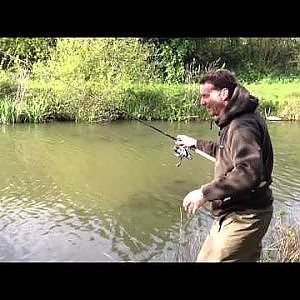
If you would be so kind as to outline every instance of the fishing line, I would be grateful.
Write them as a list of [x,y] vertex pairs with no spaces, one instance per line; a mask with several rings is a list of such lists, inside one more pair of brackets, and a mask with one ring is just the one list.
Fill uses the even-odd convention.
[[[147,123],[124,110],[119,107],[115,107],[117,109],[123,113],[126,114],[133,119],[152,129],[161,134],[175,141],[178,140],[173,136],[152,125]],[[177,166],[180,166],[183,158],[190,159],[188,160],[193,159],[191,155],[188,151],[186,147],[180,146],[175,146],[174,149],[175,154],[179,160]],[[28,62],[6,52],[1,49],[0,48],[0,52],[1,52],[11,58],[19,62],[21,62],[26,65],[25,66],[30,68],[31,66]],[[216,162],[215,158],[200,150],[191,148],[193,150],[197,153],[201,155],[203,157],[213,162]],[[73,86],[68,80],[68,82],[56,76],[54,76],[54,78],[64,83],[68,86],[76,90],[76,89],[82,92],[82,90],[77,87]],[[87,95],[98,100],[99,100],[103,101],[97,96],[88,91],[85,91],[86,95]],[[53,77],[53,74],[49,74],[52,75]]]

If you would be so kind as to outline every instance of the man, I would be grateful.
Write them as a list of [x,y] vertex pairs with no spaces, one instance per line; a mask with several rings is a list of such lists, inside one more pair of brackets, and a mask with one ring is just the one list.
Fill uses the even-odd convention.
[[273,168],[273,150],[266,124],[257,111],[258,100],[254,97],[243,87],[237,83],[234,73],[224,69],[207,72],[201,79],[201,103],[212,117],[219,128],[219,139],[218,143],[196,139],[183,135],[178,135],[175,145],[190,148],[196,148],[216,158],[214,180],[187,194],[183,201],[184,210],[193,214],[199,208],[209,201],[214,219],[212,227],[197,257],[197,261],[226,262],[259,261],[262,246],[261,241],[267,230],[271,220],[273,211],[273,199],[272,192],[269,186],[272,180],[271,175]]

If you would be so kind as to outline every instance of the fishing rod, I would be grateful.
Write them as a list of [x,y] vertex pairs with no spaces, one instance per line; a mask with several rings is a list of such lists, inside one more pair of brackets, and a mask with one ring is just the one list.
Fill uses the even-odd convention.
[[126,113],[128,116],[138,121],[144,125],[149,127],[154,130],[176,141],[177,139],[173,136],[169,134],[166,132],[165,132],[154,126],[145,122],[138,118],[122,110],[122,112]]
[[[130,117],[148,127],[154,130],[159,133],[164,135],[168,137],[174,141],[177,141],[176,137],[173,136],[152,125],[147,123],[127,112],[119,107],[117,109],[126,114]],[[174,148],[175,154],[179,159],[180,160],[177,166],[180,166],[182,158],[192,159],[192,158],[190,154],[185,147],[175,146]],[[19,62],[23,63],[26,67],[30,67],[30,65],[28,62],[14,56],[0,49],[0,52]],[[216,160],[215,158],[202,151],[198,149],[194,149],[192,148],[194,151],[203,157],[213,162],[217,161]],[[55,76],[55,78],[74,88],[70,83],[62,79]],[[100,98],[94,95],[90,92],[86,93],[92,97],[98,100],[102,100]]]
[[[178,139],[168,133],[163,131],[156,127],[145,122],[122,110],[122,111],[134,119],[138,121],[144,125],[166,136],[170,138],[175,141]],[[185,148],[176,147],[175,149],[174,147],[175,153],[176,154],[178,154],[179,158],[182,154],[182,156],[187,158],[191,160],[190,155]],[[216,160],[215,158],[204,152],[196,148],[196,149],[191,148],[196,152],[196,153],[209,160],[213,162],[217,161]],[[175,150],[178,149],[180,150]]]

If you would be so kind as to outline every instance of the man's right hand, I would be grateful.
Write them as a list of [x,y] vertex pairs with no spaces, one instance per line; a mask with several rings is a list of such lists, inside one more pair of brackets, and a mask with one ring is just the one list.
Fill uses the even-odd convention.
[[176,137],[177,141],[176,139],[175,144],[177,146],[182,146],[190,148],[191,147],[196,147],[197,140],[188,136],[184,135],[177,135]]

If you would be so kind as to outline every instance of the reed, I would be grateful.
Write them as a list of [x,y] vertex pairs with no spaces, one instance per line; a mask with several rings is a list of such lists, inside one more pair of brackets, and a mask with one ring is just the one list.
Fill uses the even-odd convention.
[[292,225],[285,222],[282,215],[274,219],[274,224],[271,228],[269,232],[269,237],[268,242],[264,248],[261,261],[266,262],[274,261],[277,262],[300,262],[300,220],[295,220]]
[[16,102],[12,101],[12,99],[8,97],[4,97],[0,102],[0,120],[1,124],[4,124],[15,123],[17,119],[16,113],[17,111],[16,106]]

